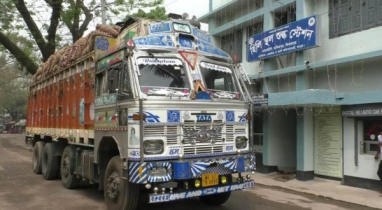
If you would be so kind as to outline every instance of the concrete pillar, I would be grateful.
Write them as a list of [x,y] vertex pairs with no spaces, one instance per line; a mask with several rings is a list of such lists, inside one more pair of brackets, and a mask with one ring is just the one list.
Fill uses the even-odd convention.
[[296,176],[297,180],[304,181],[310,180],[314,178],[314,115],[311,111],[307,111],[302,115],[297,116],[297,171]]

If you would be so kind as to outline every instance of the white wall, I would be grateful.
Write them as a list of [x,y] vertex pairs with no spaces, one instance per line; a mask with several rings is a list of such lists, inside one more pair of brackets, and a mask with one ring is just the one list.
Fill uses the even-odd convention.
[[319,25],[319,38],[320,46],[306,51],[305,55],[305,59],[308,59],[312,62],[316,62],[335,59],[364,53],[369,52],[380,50],[382,49],[382,41],[376,41],[381,39],[382,27],[378,27],[337,37],[338,38],[329,39],[329,21],[330,21],[328,12],[329,8],[329,1],[304,1],[308,3],[313,3],[313,9],[308,11],[312,14],[306,14],[309,15],[320,14]]
[[[349,176],[364,178],[370,179],[379,180],[379,179],[376,173],[378,168],[379,161],[375,161],[373,155],[361,154],[357,150],[358,156],[358,166],[355,165],[354,156],[354,150],[355,146],[354,141],[356,137],[355,136],[354,128],[355,124],[355,118],[344,118],[343,124],[344,128],[344,136],[343,134],[344,142],[344,175]],[[360,145],[360,138],[358,138],[358,145]],[[361,126],[359,129],[363,130]]]
[[269,130],[268,137],[269,146],[268,151],[268,161],[267,165],[278,166],[280,170],[289,169],[296,170],[296,116],[294,110],[287,115],[284,110],[280,110],[274,111],[269,111],[273,114],[268,114],[268,123],[269,121],[268,130]]

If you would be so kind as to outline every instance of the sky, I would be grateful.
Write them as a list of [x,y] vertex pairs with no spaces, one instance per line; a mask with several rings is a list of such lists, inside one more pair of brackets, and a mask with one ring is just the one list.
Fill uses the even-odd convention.
[[191,17],[194,15],[198,18],[202,16],[208,12],[209,8],[209,0],[165,0],[164,5],[168,13],[176,13],[183,14],[184,12],[188,13]]
[[[164,3],[164,7],[166,8],[166,12],[169,13],[175,13],[179,14],[188,13],[191,18],[194,15],[198,18],[202,16],[208,12],[209,10],[209,0],[165,0]],[[201,29],[205,31],[208,31],[208,25],[202,23],[201,25]]]

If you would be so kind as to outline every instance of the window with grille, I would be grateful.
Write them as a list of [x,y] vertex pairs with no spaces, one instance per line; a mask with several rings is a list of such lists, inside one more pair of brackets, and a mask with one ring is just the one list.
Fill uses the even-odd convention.
[[364,30],[382,25],[382,1],[380,0],[330,0],[329,9],[329,32],[330,38],[332,38],[356,32]]
[[235,63],[239,63],[242,62],[242,54],[243,36],[243,32],[242,30],[238,30],[232,33],[221,37],[221,46],[222,50],[229,54],[232,58]]

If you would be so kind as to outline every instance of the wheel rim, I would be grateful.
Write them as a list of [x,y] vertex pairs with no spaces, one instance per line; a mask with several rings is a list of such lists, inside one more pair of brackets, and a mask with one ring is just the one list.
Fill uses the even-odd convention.
[[36,148],[35,147],[33,154],[33,166],[36,170],[38,163],[38,152]]
[[107,180],[106,187],[106,193],[109,199],[116,201],[119,195],[119,192],[120,178],[118,173],[117,172],[113,172],[108,178]]
[[69,174],[70,161],[68,156],[66,154],[62,160],[61,169],[61,176],[66,179],[68,178]]

